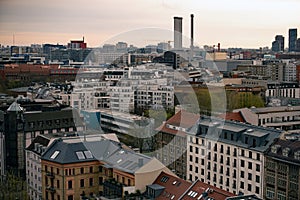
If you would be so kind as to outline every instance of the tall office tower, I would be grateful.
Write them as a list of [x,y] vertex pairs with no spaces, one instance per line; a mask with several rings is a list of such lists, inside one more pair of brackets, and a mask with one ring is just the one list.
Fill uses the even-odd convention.
[[277,52],[284,51],[284,37],[281,35],[276,35],[275,40],[272,44],[272,51]]
[[289,52],[295,51],[296,49],[297,33],[297,29],[295,28],[293,29],[289,29]]
[[181,49],[182,47],[182,17],[174,17],[174,48],[177,49]]

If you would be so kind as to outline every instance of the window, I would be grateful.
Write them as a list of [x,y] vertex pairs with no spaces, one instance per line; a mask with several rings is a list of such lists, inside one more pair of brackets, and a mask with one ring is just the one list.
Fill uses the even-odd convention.
[[198,163],[199,162],[199,158],[197,157],[195,157],[195,163]]
[[256,171],[259,172],[260,172],[260,165],[258,164],[256,164]]
[[248,189],[247,190],[251,192],[252,188],[252,185],[250,184],[248,184]]
[[248,173],[248,180],[252,180],[252,174],[250,173]]
[[245,167],[245,161],[243,160],[241,160],[241,167]]
[[266,191],[266,197],[270,199],[274,199],[275,195],[274,189],[272,188],[267,188]]
[[195,167],[195,173],[198,173],[198,167]]
[[81,168],[80,169],[81,174],[84,174],[84,168],[83,167]]
[[256,159],[259,160],[260,160],[260,154],[258,152],[256,155]]
[[90,187],[93,186],[93,178],[90,178],[89,181],[89,185]]
[[197,147],[195,147],[195,153],[198,154],[199,152],[199,148]]
[[93,173],[93,167],[91,165],[90,169],[90,173]]
[[73,195],[68,195],[68,200],[73,200]]
[[190,152],[193,152],[193,146],[190,146]]
[[191,154],[190,156],[190,160],[189,158],[190,162],[193,162],[193,158]]
[[252,169],[252,163],[250,162],[248,162],[248,168],[251,169]]
[[80,187],[83,188],[84,186],[84,179],[80,179]]
[[249,151],[249,158],[253,159],[252,158],[252,153],[253,152]]
[[98,182],[99,180],[99,185],[102,185],[103,183],[103,177],[99,177]]
[[190,172],[191,171],[193,171],[193,166],[191,164],[189,167]]
[[243,150],[241,150],[241,156],[244,156],[245,155],[245,151]]
[[230,147],[227,147],[227,155],[230,155]]
[[286,192],[280,191],[278,191],[277,196],[278,198],[276,199],[281,200],[286,200]]
[[241,178],[244,178],[244,171],[241,171]]
[[101,172],[103,171],[103,167],[101,166],[98,167],[100,173]]
[[257,174],[256,176],[256,182],[259,183],[260,183],[260,178]]
[[255,187],[255,192],[256,194],[260,194],[260,191],[258,186]]
[[57,182],[57,188],[60,188],[60,183],[58,179]]
[[72,180],[69,180],[68,183],[68,189],[72,189],[73,188],[72,184]]
[[243,189],[244,189],[244,182],[240,182],[240,188]]

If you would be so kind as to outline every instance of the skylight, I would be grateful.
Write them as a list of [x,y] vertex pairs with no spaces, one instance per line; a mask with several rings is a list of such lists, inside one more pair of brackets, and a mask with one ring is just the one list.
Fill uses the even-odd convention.
[[76,154],[79,160],[81,160],[85,159],[85,157],[82,151],[78,151],[80,152],[76,152]]
[[55,159],[58,155],[60,152],[61,151],[55,151],[51,156],[50,158],[53,159]]
[[84,151],[84,154],[87,159],[92,158],[93,158],[93,156],[91,152],[89,151]]

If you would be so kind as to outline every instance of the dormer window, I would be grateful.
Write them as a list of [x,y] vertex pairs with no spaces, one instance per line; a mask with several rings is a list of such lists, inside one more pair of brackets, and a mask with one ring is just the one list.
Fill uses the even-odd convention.
[[300,160],[300,150],[294,153],[294,159],[299,160]]
[[280,145],[273,145],[271,148],[271,152],[275,154],[277,153],[280,147]]
[[290,148],[284,148],[282,152],[282,155],[286,157],[288,157],[290,150]]

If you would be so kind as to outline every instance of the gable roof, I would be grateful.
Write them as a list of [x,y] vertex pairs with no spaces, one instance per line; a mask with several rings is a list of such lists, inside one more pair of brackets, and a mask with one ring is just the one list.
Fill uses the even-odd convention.
[[237,121],[245,123],[246,122],[243,116],[240,112],[229,112],[219,115],[219,117],[224,119],[227,120],[233,121]]
[[218,188],[202,182],[198,180],[196,180],[193,184],[186,192],[181,199],[186,200],[196,200],[194,199],[204,200],[210,198],[214,199],[215,200],[224,200],[228,197],[236,196],[234,194],[223,190]]
[[161,173],[154,182],[153,185],[159,185],[163,187],[164,187],[164,189],[160,195],[156,198],[156,200],[160,200],[168,198],[169,199],[174,199],[179,199],[191,185],[193,183],[188,182],[184,180],[168,174],[164,172],[161,172]]
[[7,110],[8,111],[14,112],[12,111],[17,112],[23,111],[23,109],[17,102],[13,102],[9,107]]
[[162,132],[171,134],[175,135],[186,136],[186,132],[185,132],[181,130],[177,130],[170,128],[169,129],[169,125],[177,127],[179,127],[187,129],[193,127],[199,119],[200,117],[200,115],[188,112],[184,110],[181,110],[178,112],[168,120],[155,130]]

